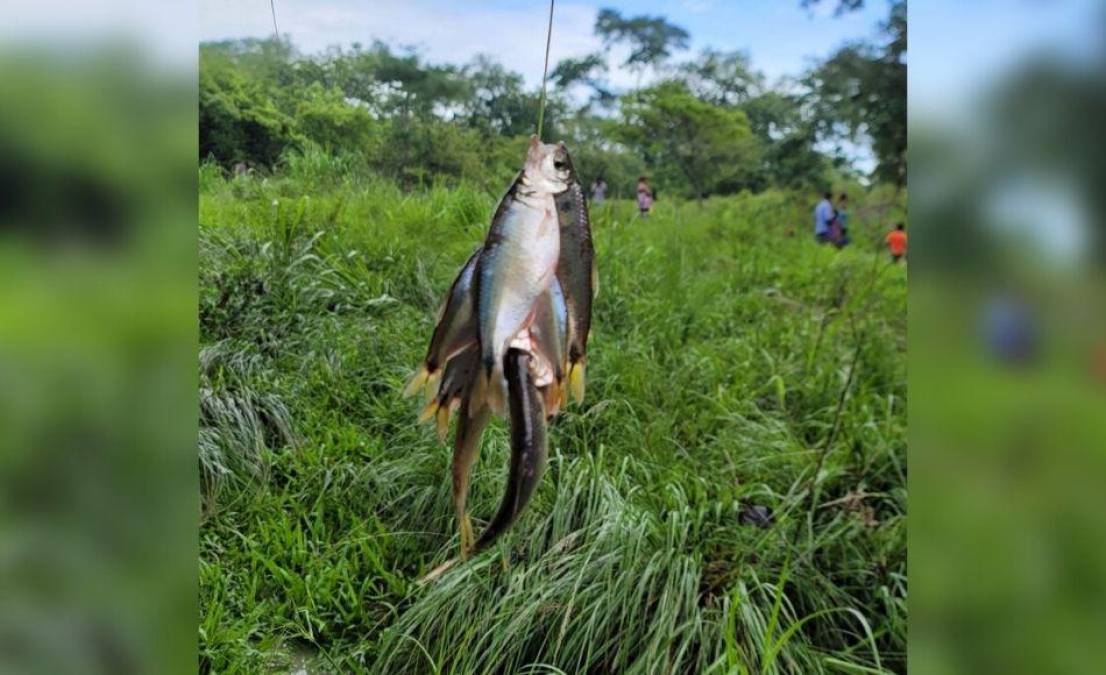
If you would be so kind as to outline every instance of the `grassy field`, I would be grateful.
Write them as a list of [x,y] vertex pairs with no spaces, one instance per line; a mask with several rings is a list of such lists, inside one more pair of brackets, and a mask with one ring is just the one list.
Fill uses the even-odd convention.
[[[883,196],[860,200],[853,219],[857,244],[841,252],[814,245],[809,235],[809,195],[746,195],[697,203],[658,202],[655,217],[639,220],[628,202],[592,209],[600,282],[589,360],[587,402],[569,408],[550,428],[550,467],[528,511],[501,545],[425,588],[414,581],[455,552],[458,542],[449,495],[450,448],[414,421],[421,405],[398,394],[424,352],[440,296],[483,235],[498,195],[460,187],[407,195],[374,180],[334,180],[300,171],[282,178],[225,178],[206,166],[200,176],[200,464],[202,479],[200,659],[202,672],[286,671],[393,673],[737,673],[906,672],[906,271],[876,252],[881,230],[903,213]],[[507,438],[501,420],[486,434],[469,504],[478,528],[495,512],[507,470]],[[771,509],[772,523],[754,523],[754,505]]]

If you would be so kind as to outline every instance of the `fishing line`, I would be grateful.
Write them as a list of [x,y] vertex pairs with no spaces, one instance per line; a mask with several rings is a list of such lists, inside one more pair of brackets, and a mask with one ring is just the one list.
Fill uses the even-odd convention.
[[545,51],[543,71],[542,85],[539,104],[539,112],[537,124],[537,134],[539,141],[541,138],[546,100],[546,91],[550,48],[553,19],[554,4],[555,0],[550,0],[550,4]]
[[271,10],[274,29],[274,39],[279,42],[280,38],[277,23],[277,19],[275,7],[275,0],[270,0]]

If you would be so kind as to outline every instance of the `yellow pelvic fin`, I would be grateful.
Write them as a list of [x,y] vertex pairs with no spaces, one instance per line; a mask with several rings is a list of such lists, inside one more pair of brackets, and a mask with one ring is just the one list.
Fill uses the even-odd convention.
[[447,406],[439,406],[437,410],[436,421],[437,433],[440,441],[444,441],[447,433],[450,417],[450,408]]
[[550,384],[546,390],[544,396],[546,417],[551,417],[556,415],[564,403],[565,390],[562,382],[557,381]]
[[440,367],[428,376],[426,384],[426,394],[428,400],[437,398],[440,388],[441,381],[445,370],[443,367]]
[[582,403],[585,395],[585,363],[581,361],[571,365],[568,378],[569,387],[572,398],[578,403]]
[[420,424],[425,423],[434,417],[440,407],[436,400],[432,400],[426,404],[426,405],[420,413],[416,423]]
[[427,383],[429,376],[425,363],[423,363],[409,380],[402,393],[403,398],[407,398],[412,396],[418,392]]

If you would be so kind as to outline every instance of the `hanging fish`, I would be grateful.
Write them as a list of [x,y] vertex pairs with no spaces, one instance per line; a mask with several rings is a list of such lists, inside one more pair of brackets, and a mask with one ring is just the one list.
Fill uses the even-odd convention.
[[466,349],[475,345],[477,340],[475,319],[475,301],[472,291],[473,275],[483,248],[478,248],[470,257],[451,286],[438,312],[435,327],[428,350],[423,362],[404,390],[404,397],[411,396],[428,384],[441,377],[443,367],[450,359]]
[[557,276],[563,290],[567,312],[567,325],[568,361],[566,368],[571,393],[577,402],[583,402],[585,386],[586,349],[591,327],[591,305],[598,288],[598,277],[595,263],[590,221],[585,193],[570,158],[566,158],[569,175],[569,188],[555,198],[559,214],[560,228],[560,247]]
[[[523,168],[497,207],[485,243],[466,262],[443,302],[425,359],[405,390],[407,396],[426,388],[430,397],[419,421],[436,419],[439,435],[444,437],[452,410],[459,409],[453,460],[453,500],[459,524],[462,557],[484,549],[509,527],[526,506],[543,473],[546,459],[546,422],[563,404],[570,368],[579,367],[582,399],[582,377],[593,285],[591,269],[594,263],[586,201],[564,144],[544,144],[532,136]],[[511,458],[506,492],[497,513],[477,540],[466,512],[469,472],[478,454],[481,435],[492,413],[510,418]],[[566,201],[572,208],[559,208],[564,195],[576,193]],[[579,269],[589,270],[582,280]]]
[[506,379],[503,374],[505,354],[511,346],[533,354],[529,328],[535,317],[537,300],[546,292],[556,276],[560,246],[560,228],[554,195],[568,189],[568,156],[564,146],[542,144],[535,135],[531,140],[524,169],[502,201],[490,228],[475,274],[478,330],[485,387],[478,387],[477,399],[483,395],[495,413],[505,414]]

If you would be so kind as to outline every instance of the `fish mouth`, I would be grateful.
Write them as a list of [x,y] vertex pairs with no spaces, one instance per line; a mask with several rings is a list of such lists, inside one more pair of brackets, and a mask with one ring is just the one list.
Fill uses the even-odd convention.
[[565,189],[567,189],[567,183],[570,183],[574,174],[574,167],[571,159],[563,142],[557,144],[553,154],[553,167],[556,173],[556,180],[566,183]]
[[563,172],[570,175],[573,171],[573,167],[571,159],[562,141],[557,146],[553,155],[553,164],[555,169],[559,172]]

